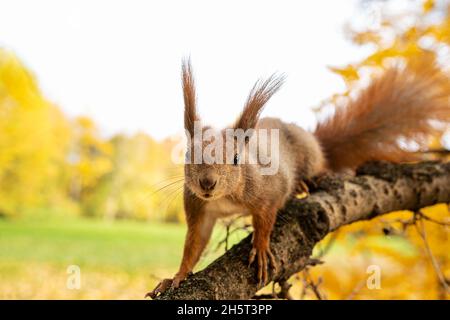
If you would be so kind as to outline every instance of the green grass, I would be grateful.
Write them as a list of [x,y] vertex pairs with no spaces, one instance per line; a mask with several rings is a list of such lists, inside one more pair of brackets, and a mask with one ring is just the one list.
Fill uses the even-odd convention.
[[131,272],[144,268],[153,269],[174,269],[179,262],[182,250],[185,228],[184,226],[172,224],[125,222],[106,223],[102,221],[72,219],[68,221],[0,221],[0,261],[27,262],[42,262],[60,265],[76,264],[82,267],[99,268],[116,268]]
[[[80,299],[99,298],[103,299],[130,298],[142,298],[143,294],[154,286],[159,279],[172,276],[177,270],[181,259],[186,229],[185,225],[144,222],[122,221],[109,222],[98,220],[75,218],[53,218],[39,219],[28,218],[15,220],[0,220],[0,298],[51,299],[55,298],[72,299]],[[81,290],[71,291],[66,288],[67,268],[71,265],[79,266],[82,273],[83,285]],[[201,261],[198,268],[202,268],[224,251],[215,249],[218,243],[224,236],[224,229],[219,227],[214,232],[208,253]],[[232,234],[231,243],[238,242],[242,235]]]
[[[124,221],[110,222],[95,220],[69,218],[65,220],[57,219],[45,219],[0,220],[0,299],[89,299],[93,298],[104,299],[141,299],[146,291],[154,287],[160,278],[167,277],[176,271],[181,258],[185,229],[184,225],[153,223],[144,223]],[[79,290],[69,290],[66,284],[69,276],[67,272],[69,265],[80,266],[82,285]]]

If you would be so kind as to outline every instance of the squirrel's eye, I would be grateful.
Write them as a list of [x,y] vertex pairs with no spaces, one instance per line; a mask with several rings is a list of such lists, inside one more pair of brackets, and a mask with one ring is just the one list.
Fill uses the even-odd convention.
[[239,161],[239,154],[235,154],[234,159],[234,164],[235,166],[238,165]]

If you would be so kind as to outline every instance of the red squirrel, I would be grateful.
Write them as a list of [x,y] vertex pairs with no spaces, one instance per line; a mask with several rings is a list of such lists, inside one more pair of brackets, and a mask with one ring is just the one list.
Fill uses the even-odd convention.
[[[304,181],[320,174],[353,169],[367,161],[378,160],[397,162],[413,160],[414,156],[399,145],[399,139],[413,140],[421,146],[426,144],[426,138],[435,133],[439,126],[433,125],[439,122],[447,128],[450,121],[450,80],[431,65],[415,70],[407,66],[395,66],[386,70],[345,105],[336,107],[334,114],[319,124],[313,133],[304,130],[296,125],[273,118],[258,118],[265,104],[283,83],[283,77],[273,76],[266,80],[257,82],[251,91],[241,114],[230,129],[278,129],[279,150],[275,156],[280,164],[277,173],[270,175],[261,174],[259,163],[247,164],[238,157],[244,149],[249,152],[248,139],[244,139],[243,146],[232,145],[233,163],[218,164],[194,163],[185,163],[184,206],[188,228],[181,265],[173,279],[165,279],[148,295],[153,298],[170,287],[176,288],[194,268],[211,235],[215,222],[219,218],[239,213],[251,215],[254,230],[252,242],[253,247],[249,253],[249,266],[256,261],[257,279],[261,285],[267,284],[269,269],[275,270],[279,264],[270,249],[270,236],[278,211],[297,190],[306,188]],[[195,134],[195,123],[199,121],[196,103],[196,93],[191,63],[185,60],[182,65],[182,84],[184,99],[184,126],[190,136]],[[197,147],[206,148],[211,141],[194,141],[189,142],[188,150]],[[225,129],[217,132],[225,138]]]

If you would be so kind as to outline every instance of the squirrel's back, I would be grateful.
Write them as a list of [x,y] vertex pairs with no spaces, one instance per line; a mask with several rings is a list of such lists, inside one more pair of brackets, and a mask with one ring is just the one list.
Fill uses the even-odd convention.
[[345,106],[336,108],[334,115],[318,125],[314,133],[321,145],[327,162],[327,167],[334,171],[356,167],[367,161],[376,160],[383,160],[397,162],[414,160],[414,155],[401,147],[398,140],[413,141],[420,146],[426,146],[429,137],[438,131],[448,128],[450,121],[450,83],[448,77],[439,72],[434,66],[428,66],[414,71],[408,68],[394,67],[385,71],[381,76],[373,80],[371,84]]
[[263,118],[258,123],[257,129],[275,129],[279,130],[279,149],[281,162],[280,165],[281,169],[285,169],[292,177],[292,181],[300,179],[310,178],[324,171],[325,165],[325,160],[319,143],[312,133],[307,131],[293,123],[287,123],[275,118]]

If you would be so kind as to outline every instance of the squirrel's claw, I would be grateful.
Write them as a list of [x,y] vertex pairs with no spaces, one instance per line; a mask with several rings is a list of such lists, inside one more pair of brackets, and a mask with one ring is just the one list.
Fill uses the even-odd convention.
[[173,285],[173,280],[171,279],[164,279],[159,283],[153,291],[148,292],[145,296],[145,298],[149,297],[153,299],[157,297],[157,295],[166,291],[169,287]]
[[277,273],[278,267],[275,258],[269,248],[261,250],[256,248],[252,248],[250,252],[249,259],[249,267],[257,260],[257,275],[258,283],[260,287],[264,286],[268,281],[268,276],[269,262],[270,264],[270,269],[273,273]]
[[[160,282],[153,291],[148,292],[145,296],[145,298],[150,297],[153,299],[155,298],[160,294],[164,292],[168,289],[170,288],[174,289],[178,288],[180,283],[186,278],[186,276],[182,274],[176,274],[174,278],[172,279],[165,279]],[[188,273],[188,275],[192,274],[193,273]]]
[[256,248],[252,248],[252,250],[250,252],[249,256],[249,260],[248,267],[250,267],[253,263],[255,259],[257,251],[256,252]]
[[296,198],[301,199],[306,198],[309,194],[309,188],[307,184],[302,180],[301,179],[298,183],[296,190],[297,196],[296,194]]
[[307,184],[306,184],[302,179],[299,183],[300,190],[306,193],[307,194],[309,194],[309,188]]

